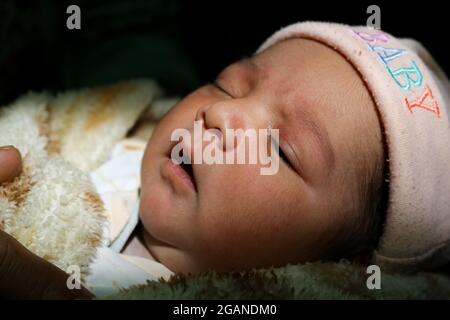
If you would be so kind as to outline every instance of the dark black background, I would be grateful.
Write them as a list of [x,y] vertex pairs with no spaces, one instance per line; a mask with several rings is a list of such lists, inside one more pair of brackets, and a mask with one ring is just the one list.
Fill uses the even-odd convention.
[[[49,90],[54,91],[106,83],[137,77],[149,77],[158,79],[169,93],[184,94],[206,81],[211,81],[218,72],[229,63],[246,55],[251,55],[266,37],[281,27],[294,22],[307,20],[330,21],[351,24],[365,24],[368,16],[365,9],[371,4],[380,5],[382,29],[400,37],[414,37],[424,44],[449,74],[450,66],[446,51],[448,27],[448,13],[442,1],[397,2],[301,0],[293,1],[189,1],[185,0],[85,1],[67,1],[47,0],[35,1],[1,0],[0,5],[0,104],[7,103],[28,90]],[[67,30],[66,25],[68,4],[78,4],[81,9],[81,30]]]

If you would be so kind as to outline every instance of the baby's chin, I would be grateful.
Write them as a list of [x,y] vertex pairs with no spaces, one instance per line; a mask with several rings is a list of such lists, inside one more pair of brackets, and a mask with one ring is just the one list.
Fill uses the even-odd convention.
[[139,208],[139,215],[143,225],[145,229],[148,233],[153,234],[158,233],[158,229],[164,230],[164,228],[160,227],[167,223],[167,216],[171,210],[170,205],[170,199],[167,199],[167,196],[163,190],[158,190],[158,188],[155,188],[148,191],[142,190],[140,199]]
[[141,221],[145,230],[151,237],[150,239],[156,239],[158,244],[166,243],[172,245],[172,246],[176,244],[172,240],[178,238],[177,230],[179,230],[179,226],[186,222],[182,216],[187,212],[180,212],[178,205],[188,207],[187,203],[179,203],[181,199],[175,199],[170,189],[162,183],[154,182],[147,188],[144,187],[141,193],[139,208],[139,213]]
[[152,236],[144,227],[144,244],[146,248],[152,257],[157,261],[172,271],[187,274],[196,274],[204,271],[204,269],[200,268],[197,263],[196,259],[189,255],[189,253],[181,248],[176,247],[161,241]]
[[147,249],[154,258],[165,265],[164,255],[161,255],[161,251],[164,251],[164,248],[170,246],[160,239],[165,238],[163,224],[164,226],[164,218],[163,213],[167,212],[157,200],[142,195],[140,202],[140,211],[139,213],[143,228],[144,243]]

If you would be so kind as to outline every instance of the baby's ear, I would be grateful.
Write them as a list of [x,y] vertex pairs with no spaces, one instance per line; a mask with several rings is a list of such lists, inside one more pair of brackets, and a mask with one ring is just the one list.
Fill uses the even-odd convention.
[[0,163],[2,164],[0,167],[0,183],[8,182],[12,180],[19,175],[22,169],[22,161],[20,152],[15,147],[11,146],[0,147]]

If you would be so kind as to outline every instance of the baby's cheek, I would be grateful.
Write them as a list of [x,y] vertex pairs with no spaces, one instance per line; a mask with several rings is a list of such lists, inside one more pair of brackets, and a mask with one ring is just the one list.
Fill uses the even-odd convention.
[[168,198],[166,190],[164,190],[157,185],[153,185],[150,192],[142,192],[140,200],[140,208],[139,215],[144,227],[149,233],[158,238],[165,238],[170,230],[170,221],[168,217],[170,210],[170,199]]

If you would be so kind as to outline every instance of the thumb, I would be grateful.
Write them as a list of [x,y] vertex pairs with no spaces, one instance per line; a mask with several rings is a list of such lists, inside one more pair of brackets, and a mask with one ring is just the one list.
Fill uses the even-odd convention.
[[22,168],[21,157],[19,150],[18,150],[12,146],[5,146],[0,148],[0,183],[6,182],[11,180],[21,173]]

